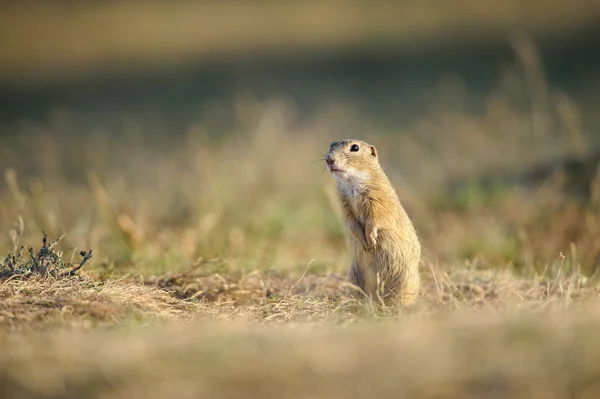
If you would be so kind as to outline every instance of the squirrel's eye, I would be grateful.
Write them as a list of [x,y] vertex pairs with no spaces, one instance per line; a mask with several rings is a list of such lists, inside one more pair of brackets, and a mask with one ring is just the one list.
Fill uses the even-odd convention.
[[353,152],[358,152],[359,150],[359,146],[356,144],[355,144],[351,146],[350,151]]

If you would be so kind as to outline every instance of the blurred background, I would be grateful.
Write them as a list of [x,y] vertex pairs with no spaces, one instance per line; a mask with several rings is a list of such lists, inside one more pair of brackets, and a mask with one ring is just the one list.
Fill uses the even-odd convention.
[[[100,270],[166,271],[185,267],[201,256],[222,256],[237,268],[301,269],[314,257],[315,269],[344,271],[348,262],[331,182],[320,161],[332,140],[354,136],[378,146],[382,163],[423,237],[426,259],[444,266],[511,267],[521,271],[546,269],[565,254],[592,274],[600,251],[596,181],[600,122],[600,6],[596,0],[416,1],[150,1],[116,0],[111,1],[6,2],[0,15],[0,160],[0,231],[7,233],[21,214],[25,228],[24,240],[38,240],[41,229],[53,237],[67,232],[66,245],[94,248],[96,265]],[[8,233],[0,241],[2,253],[13,248]]]

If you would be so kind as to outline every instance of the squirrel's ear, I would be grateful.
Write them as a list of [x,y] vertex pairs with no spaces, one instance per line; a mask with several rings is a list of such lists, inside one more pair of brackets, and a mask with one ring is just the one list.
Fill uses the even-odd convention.
[[371,154],[373,157],[377,157],[377,151],[375,147],[374,146],[370,146]]

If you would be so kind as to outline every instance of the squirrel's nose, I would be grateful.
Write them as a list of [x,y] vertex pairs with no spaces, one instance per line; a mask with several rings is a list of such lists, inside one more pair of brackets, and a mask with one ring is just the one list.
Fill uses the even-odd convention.
[[325,159],[326,163],[329,165],[333,165],[334,161],[334,159],[332,157],[328,156]]

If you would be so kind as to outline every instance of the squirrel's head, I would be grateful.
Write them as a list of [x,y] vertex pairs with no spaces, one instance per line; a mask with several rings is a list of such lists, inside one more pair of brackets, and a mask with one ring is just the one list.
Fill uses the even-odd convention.
[[364,180],[373,171],[380,169],[377,151],[375,147],[363,141],[351,139],[344,140],[333,142],[325,158],[326,166],[329,171],[338,181],[351,180]]

